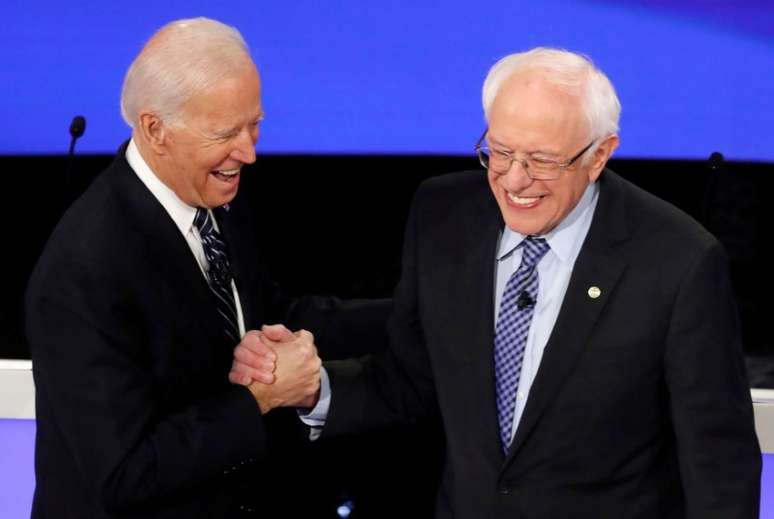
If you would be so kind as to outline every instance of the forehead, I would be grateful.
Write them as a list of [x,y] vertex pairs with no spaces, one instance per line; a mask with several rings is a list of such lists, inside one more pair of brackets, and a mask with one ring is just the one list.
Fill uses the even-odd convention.
[[538,150],[561,153],[565,147],[577,141],[583,141],[589,129],[582,108],[580,96],[547,81],[539,71],[513,75],[505,80],[498,91],[490,110],[489,119],[490,136],[502,144],[526,151]]
[[237,72],[217,81],[194,94],[183,106],[183,117],[187,120],[193,120],[205,123],[209,126],[223,124],[234,124],[253,120],[262,114],[260,78],[254,66],[250,62],[249,66],[242,67]]

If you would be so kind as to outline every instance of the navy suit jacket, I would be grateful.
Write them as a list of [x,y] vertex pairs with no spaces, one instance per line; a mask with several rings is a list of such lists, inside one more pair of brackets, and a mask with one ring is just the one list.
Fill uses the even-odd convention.
[[[438,518],[639,518],[752,519],[758,516],[761,461],[743,362],[739,326],[724,253],[719,242],[685,214],[606,170],[601,175],[599,201],[512,444],[506,456],[500,450],[494,388],[493,345],[495,252],[504,222],[482,171],[453,174],[429,180],[418,190],[407,226],[401,280],[395,296],[390,349],[384,356],[328,363],[333,397],[323,436],[332,436],[440,412],[446,436],[446,461],[438,499]],[[589,296],[591,286],[602,292],[597,299]]]
[[[295,416],[276,409],[263,418],[254,399],[246,388],[230,385],[227,378],[234,347],[223,334],[210,289],[186,241],[164,209],[133,172],[124,158],[125,145],[111,165],[68,210],[54,231],[31,277],[26,297],[26,330],[32,353],[37,406],[36,485],[32,516],[36,518],[159,517],[236,517],[260,511],[266,516],[300,507],[295,470],[303,457],[298,447],[305,435]],[[362,304],[329,298],[288,298],[260,270],[259,239],[249,221],[249,206],[238,196],[228,211],[214,211],[229,250],[247,330],[277,322],[313,330],[322,352],[342,345],[342,329],[355,344],[379,339],[389,302]]]

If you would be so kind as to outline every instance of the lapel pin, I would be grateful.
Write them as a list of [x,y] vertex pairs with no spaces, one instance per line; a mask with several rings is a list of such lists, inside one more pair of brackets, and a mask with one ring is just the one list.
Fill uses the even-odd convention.
[[589,297],[593,299],[597,299],[601,294],[601,290],[599,287],[595,286],[591,286],[588,290],[587,292]]

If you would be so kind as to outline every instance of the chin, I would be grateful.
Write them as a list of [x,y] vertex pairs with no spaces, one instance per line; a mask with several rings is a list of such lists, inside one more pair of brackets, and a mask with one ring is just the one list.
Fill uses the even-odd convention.
[[544,234],[546,226],[535,222],[527,222],[521,221],[505,220],[506,226],[511,230],[526,236],[538,236]]
[[230,203],[234,198],[233,196],[229,197],[210,197],[203,200],[207,208],[212,209],[225,205]]

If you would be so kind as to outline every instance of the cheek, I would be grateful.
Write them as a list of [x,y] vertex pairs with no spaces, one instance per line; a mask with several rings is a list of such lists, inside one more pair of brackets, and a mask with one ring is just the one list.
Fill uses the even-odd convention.
[[498,181],[501,177],[496,176],[491,173],[487,172],[488,183],[493,194],[498,203],[502,203],[504,198],[504,192],[503,188]]
[[234,167],[233,161],[229,161],[231,154],[231,149],[218,149],[220,150],[215,150],[209,155],[207,164],[210,170],[215,170],[223,168]]
[[490,188],[494,194],[497,194],[497,185],[493,176],[491,173],[487,172],[487,178]]
[[582,196],[589,183],[585,177],[579,175],[572,178],[572,181],[562,185],[560,189],[557,189],[556,198],[557,208],[556,206],[557,217],[562,218],[566,216],[575,207]]
[[226,153],[216,150],[208,150],[207,152],[199,154],[196,158],[197,169],[200,173],[209,175],[209,173],[222,167],[228,157]]

